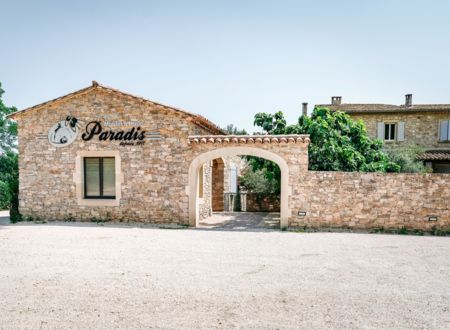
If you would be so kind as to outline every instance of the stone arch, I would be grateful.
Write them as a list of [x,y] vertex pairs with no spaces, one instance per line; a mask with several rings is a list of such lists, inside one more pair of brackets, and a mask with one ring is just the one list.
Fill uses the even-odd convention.
[[271,151],[255,147],[238,146],[234,147],[223,147],[208,151],[203,152],[193,159],[189,167],[189,183],[188,187],[189,197],[189,226],[198,226],[199,213],[197,200],[198,188],[198,175],[200,166],[205,163],[226,156],[239,156],[246,155],[260,157],[274,162],[279,166],[281,173],[280,211],[280,228],[286,228],[288,225],[288,221],[291,214],[291,211],[288,204],[290,194],[292,190],[289,181],[289,166],[283,157]]

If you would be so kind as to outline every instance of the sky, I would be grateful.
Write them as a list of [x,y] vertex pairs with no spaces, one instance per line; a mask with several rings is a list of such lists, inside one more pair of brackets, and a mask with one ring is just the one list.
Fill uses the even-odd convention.
[[142,97],[203,115],[221,127],[231,123],[251,133],[259,129],[253,127],[253,115],[259,112],[283,111],[289,123],[295,123],[301,112],[301,102],[309,102],[309,113],[315,104],[330,103],[330,96],[342,96],[344,103],[379,103],[402,104],[406,93],[413,93],[413,103],[450,103],[450,1],[443,0],[337,1],[233,1],[132,1],[84,1],[41,1],[0,0],[1,28],[0,81],[5,92],[3,99],[6,105],[22,109],[66,94],[90,85],[92,80]]

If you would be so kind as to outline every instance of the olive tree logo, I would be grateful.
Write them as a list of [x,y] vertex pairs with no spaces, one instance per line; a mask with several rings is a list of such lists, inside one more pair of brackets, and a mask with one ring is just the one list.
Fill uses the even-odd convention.
[[75,140],[78,135],[79,130],[78,125],[78,119],[71,116],[67,116],[65,120],[60,121],[50,128],[48,135],[48,140],[53,146],[60,147],[66,146],[70,144]]

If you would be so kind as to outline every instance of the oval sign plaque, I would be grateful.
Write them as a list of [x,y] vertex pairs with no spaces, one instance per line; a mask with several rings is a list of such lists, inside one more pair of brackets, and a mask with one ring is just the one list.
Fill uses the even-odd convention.
[[77,125],[78,120],[74,117],[69,116],[64,120],[60,121],[51,127],[48,134],[48,140],[53,146],[60,147],[66,146],[70,144],[75,140],[77,136],[79,131]]

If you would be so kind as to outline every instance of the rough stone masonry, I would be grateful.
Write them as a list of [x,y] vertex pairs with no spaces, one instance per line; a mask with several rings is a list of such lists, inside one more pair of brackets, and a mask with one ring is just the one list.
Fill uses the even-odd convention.
[[[19,123],[20,212],[25,216],[50,220],[65,220],[90,221],[94,219],[159,223],[197,224],[191,221],[190,205],[196,193],[190,177],[190,167],[212,151],[217,151],[218,157],[236,156],[236,147],[258,156],[267,155],[276,160],[282,171],[281,218],[289,226],[329,227],[370,229],[374,227],[419,229],[427,230],[433,227],[450,229],[450,174],[399,174],[316,172],[308,171],[308,136],[254,136],[224,137],[220,129],[200,116],[124,93],[95,83],[90,87],[11,115]],[[72,144],[59,148],[49,143],[49,130],[59,121],[76,117],[81,131],[93,120],[112,123],[111,130],[121,125],[137,125],[148,134],[142,143],[129,144],[113,139],[100,140],[95,138],[85,142],[78,133]],[[83,167],[80,159],[86,156],[113,156],[116,160],[116,200],[88,200],[83,199]],[[202,214],[210,214],[211,201],[199,203],[198,198],[196,204]],[[204,181],[205,197],[211,198],[207,174]],[[211,172],[207,163],[205,173]]]

